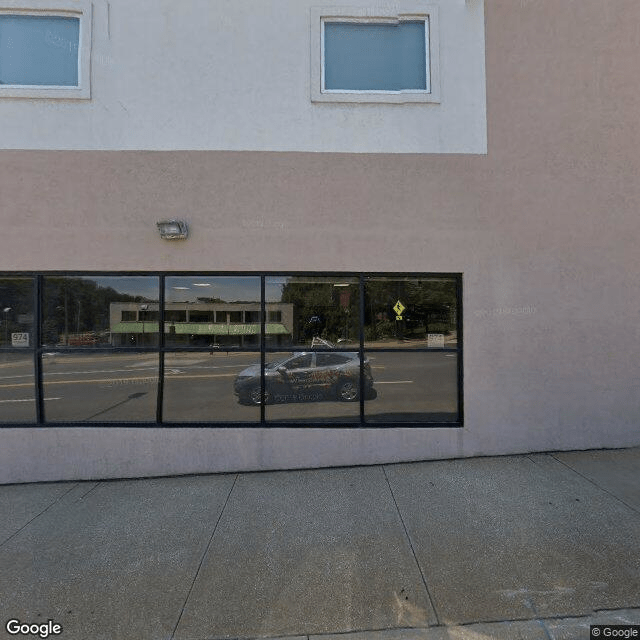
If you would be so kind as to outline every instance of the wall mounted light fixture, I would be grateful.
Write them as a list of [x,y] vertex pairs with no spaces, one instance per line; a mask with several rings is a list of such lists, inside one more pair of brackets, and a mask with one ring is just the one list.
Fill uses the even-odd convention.
[[188,226],[186,222],[182,220],[176,220],[172,219],[170,220],[158,221],[157,225],[161,238],[170,240],[179,239],[186,239],[188,235]]

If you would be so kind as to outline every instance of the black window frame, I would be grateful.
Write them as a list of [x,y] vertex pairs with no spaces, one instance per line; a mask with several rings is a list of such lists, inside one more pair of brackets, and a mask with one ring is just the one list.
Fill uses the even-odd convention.
[[[30,271],[0,272],[0,278],[31,278],[33,282],[33,337],[28,347],[0,346],[0,353],[20,353],[31,352],[34,365],[35,422],[0,422],[0,428],[123,428],[260,428],[264,429],[283,428],[306,429],[313,428],[334,429],[445,428],[460,428],[464,427],[463,322],[463,274],[436,272],[328,272],[294,271],[72,271]],[[360,394],[360,422],[315,422],[302,419],[297,422],[278,422],[265,419],[265,404],[260,404],[260,420],[244,422],[211,422],[201,421],[179,422],[163,420],[163,398],[165,374],[165,353],[210,352],[210,346],[165,345],[165,311],[172,311],[165,308],[165,278],[174,276],[233,277],[260,277],[261,287],[260,314],[260,342],[258,347],[227,346],[224,351],[258,353],[263,373],[268,353],[280,353],[288,348],[281,346],[268,346],[265,340],[268,308],[265,293],[265,280],[270,277],[290,277],[357,278],[359,283],[359,323],[360,389],[364,388],[364,368],[365,352],[392,352],[413,353],[446,352],[455,353],[457,358],[457,420],[444,422],[366,422],[364,409],[365,401],[364,394]],[[65,353],[142,353],[158,355],[158,383],[155,421],[90,421],[46,421],[44,407],[43,354],[51,348],[42,344],[44,279],[51,277],[128,277],[157,277],[158,289],[158,344],[146,346],[98,346],[84,347],[61,345],[55,349]],[[365,343],[365,280],[375,278],[429,280],[454,280],[456,288],[456,326],[457,342],[455,347],[404,346],[400,347],[367,347]],[[337,347],[332,349],[319,347],[309,349],[317,352],[354,352],[354,347]],[[264,394],[265,376],[261,375],[261,386]]]

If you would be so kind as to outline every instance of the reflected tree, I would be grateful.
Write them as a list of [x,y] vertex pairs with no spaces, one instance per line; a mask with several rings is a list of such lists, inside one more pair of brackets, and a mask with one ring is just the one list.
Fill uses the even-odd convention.
[[69,343],[69,336],[92,333],[96,342],[108,341],[107,334],[109,327],[109,307],[112,302],[153,302],[144,297],[120,293],[111,287],[104,287],[94,281],[81,278],[63,277],[50,277],[45,279],[43,306],[43,343],[48,344]]
[[293,341],[301,344],[310,341],[315,337],[321,337],[332,342],[343,340],[358,340],[357,324],[358,318],[358,284],[335,283],[330,281],[313,282],[307,281],[298,281],[293,278],[283,285],[281,302],[294,304],[294,332]]
[[2,342],[5,346],[11,344],[11,333],[16,332],[30,331],[33,323],[33,280],[29,278],[1,278],[0,283],[0,307],[2,327],[1,336]]
[[[425,338],[427,333],[443,333],[448,334],[456,330],[456,282],[446,280],[423,280],[401,279],[396,280],[372,279],[365,284],[365,337],[369,340],[389,338]],[[404,307],[399,321],[394,307],[399,300]]]

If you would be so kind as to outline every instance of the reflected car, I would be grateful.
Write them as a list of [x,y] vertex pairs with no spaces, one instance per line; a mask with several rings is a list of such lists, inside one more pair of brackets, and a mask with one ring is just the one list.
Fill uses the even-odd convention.
[[[360,361],[358,352],[298,352],[265,365],[265,404],[292,402],[314,401],[326,399],[335,399],[346,402],[357,401],[360,396]],[[234,391],[242,404],[260,405],[262,401],[261,393],[260,364],[258,363],[243,370],[237,377],[234,384]],[[375,398],[370,363],[365,359],[363,368],[364,378],[365,399]]]

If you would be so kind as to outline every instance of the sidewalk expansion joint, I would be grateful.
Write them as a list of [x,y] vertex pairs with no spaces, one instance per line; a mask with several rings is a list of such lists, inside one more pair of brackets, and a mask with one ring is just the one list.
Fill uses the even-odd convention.
[[169,640],[173,640],[185,610],[188,601],[190,597],[196,581],[200,572],[205,559],[207,555],[220,522],[236,483],[239,476],[239,474],[235,474],[234,480],[215,524],[211,535],[203,553],[188,591],[177,620]]
[[[623,607],[612,609],[597,609],[585,614],[576,614],[566,613],[543,616],[487,619],[465,622],[442,624],[435,626],[420,627],[420,629],[425,629],[459,627],[466,627],[476,625],[527,622],[538,622],[542,621],[546,623],[565,619],[588,620],[595,616],[604,614],[617,615],[618,612],[627,611],[638,611],[640,614],[640,603],[639,606]],[[269,638],[264,640],[273,640]]]
[[74,501],[74,504],[82,500],[99,486],[103,483],[99,482],[96,482],[93,487],[92,487],[87,491],[80,496],[79,498]]
[[417,558],[414,546],[398,505],[384,465],[381,465],[382,470],[386,481],[399,518],[403,528],[415,562],[418,569],[430,604],[435,616],[437,625],[441,622],[433,599],[426,581],[426,579],[421,566]]
[[445,630],[453,628],[465,628],[482,625],[506,624],[528,622],[541,624],[547,638],[551,640],[555,637],[546,627],[546,623],[570,619],[578,621],[583,620],[587,625],[594,617],[608,614],[613,616],[624,611],[637,611],[640,615],[640,607],[625,607],[613,609],[598,609],[587,614],[577,615],[569,613],[549,616],[523,617],[500,619],[495,619],[443,624],[427,625],[415,627],[399,627],[368,629],[356,629],[345,631],[310,633],[282,636],[252,636],[248,637],[242,636],[219,636],[208,638],[198,638],[197,640],[319,640],[325,638],[333,638],[342,636],[347,640],[353,635],[376,634],[388,632],[409,633],[419,631],[430,631]]
[[59,502],[78,486],[79,483],[74,483],[72,487],[67,491],[52,502],[44,509],[39,513],[32,518],[16,531],[0,543],[0,547],[4,546],[7,543],[21,532],[33,522]]
[[547,622],[566,620],[583,620],[586,626],[595,617],[608,614],[614,616],[622,612],[631,611],[640,613],[640,607],[624,607],[613,609],[596,609],[587,614],[573,615],[568,613],[548,616],[523,617],[480,620],[463,622],[440,623],[432,625],[426,625],[411,627],[390,627],[370,629],[356,629],[330,632],[310,633],[303,633],[291,635],[263,636],[213,636],[193,638],[189,640],[323,640],[323,638],[330,638],[343,637],[347,640],[352,636],[368,634],[391,633],[405,633],[444,630],[455,628],[466,628],[478,625],[491,625],[530,622],[540,624],[549,640],[553,640],[554,637],[546,626]]
[[575,469],[569,464],[555,457],[555,454],[549,454],[553,459],[584,479],[597,488],[625,506],[640,516],[640,510],[634,506],[629,504],[607,489],[599,485],[597,482]]

